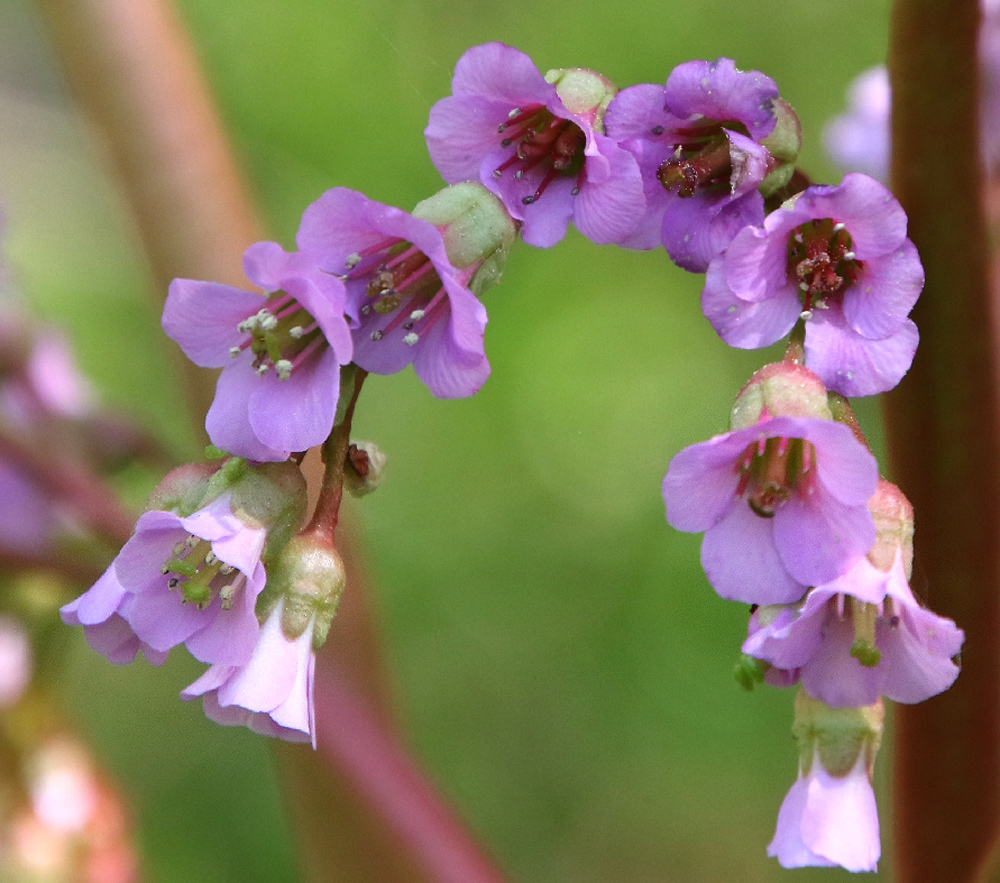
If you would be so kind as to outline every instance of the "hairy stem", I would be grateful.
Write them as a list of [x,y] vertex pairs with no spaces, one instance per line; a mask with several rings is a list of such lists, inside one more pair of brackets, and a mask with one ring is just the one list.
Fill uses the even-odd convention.
[[990,281],[982,170],[977,145],[977,31],[980,13],[977,0],[897,0],[893,10],[889,67],[893,93],[893,186],[910,219],[910,235],[919,249],[926,272],[926,288],[913,313],[922,341],[909,376],[884,400],[893,476],[914,504],[916,515],[914,588],[937,612],[954,618],[966,632],[962,672],[953,688],[926,703],[897,708],[894,801],[897,879],[909,883],[969,880],[1000,821],[1000,640],[1000,447],[996,300]]

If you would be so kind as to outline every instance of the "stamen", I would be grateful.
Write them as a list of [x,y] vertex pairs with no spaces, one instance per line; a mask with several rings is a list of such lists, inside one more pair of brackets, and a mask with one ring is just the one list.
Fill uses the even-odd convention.
[[419,340],[419,335],[415,333],[411,332],[404,336],[403,341],[405,345],[411,346],[415,345]]

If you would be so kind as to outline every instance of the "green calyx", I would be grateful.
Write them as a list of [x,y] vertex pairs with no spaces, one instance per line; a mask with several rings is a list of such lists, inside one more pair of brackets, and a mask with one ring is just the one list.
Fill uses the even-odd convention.
[[282,631],[289,640],[297,639],[313,623],[313,646],[317,650],[325,641],[346,583],[346,573],[342,559],[334,548],[326,544],[318,537],[305,533],[292,538],[276,557],[268,573],[267,585],[258,602],[258,618],[263,620],[279,601],[283,599],[282,618]]
[[881,700],[872,705],[856,708],[833,708],[800,690],[795,701],[795,719],[792,730],[799,746],[800,766],[803,774],[808,772],[814,760],[818,760],[830,776],[846,777],[862,759],[870,775],[881,740],[884,711]]
[[570,112],[585,119],[599,131],[603,133],[603,119],[606,108],[618,90],[607,78],[591,70],[576,68],[550,70],[545,75],[545,79],[554,86],[561,101]]
[[792,106],[780,98],[775,101],[774,106],[777,119],[773,131],[760,142],[771,155],[774,166],[758,188],[765,199],[785,187],[792,178],[802,144],[802,132],[801,123]]
[[449,261],[457,268],[470,270],[469,288],[478,296],[498,281],[506,261],[508,250],[517,237],[517,225],[504,208],[500,200],[479,183],[465,182],[447,187],[417,205],[412,212],[413,216],[431,223],[440,230]]
[[833,419],[828,402],[827,391],[821,380],[804,366],[788,362],[779,362],[766,365],[754,374],[737,396],[731,412],[731,429],[738,430],[753,426],[762,420],[771,417],[809,417],[827,420]]
[[740,687],[748,692],[752,691],[756,686],[764,682],[764,678],[767,671],[771,666],[766,662],[742,653],[734,666],[733,675]]

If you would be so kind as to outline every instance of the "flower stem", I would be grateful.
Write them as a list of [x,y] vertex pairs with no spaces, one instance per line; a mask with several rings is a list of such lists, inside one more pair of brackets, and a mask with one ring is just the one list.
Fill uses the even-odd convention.
[[978,0],[897,0],[893,9],[889,66],[893,97],[893,186],[909,218],[909,234],[921,252],[927,287],[912,314],[921,332],[921,343],[909,375],[884,401],[893,475],[916,510],[916,586],[941,614],[954,618],[966,632],[962,672],[952,690],[921,704],[897,710],[894,797],[896,877],[907,883],[969,880],[1000,822],[1000,585],[1000,428],[998,424],[998,340],[990,280],[982,170],[978,152],[977,89],[979,77],[976,43],[980,14]]
[[343,494],[344,473],[346,468],[354,410],[367,372],[352,365],[342,370],[342,383],[353,373],[353,386],[350,399],[340,423],[336,424],[322,448],[322,455],[325,466],[322,484],[311,521],[302,532],[320,535],[332,546],[338,521]]

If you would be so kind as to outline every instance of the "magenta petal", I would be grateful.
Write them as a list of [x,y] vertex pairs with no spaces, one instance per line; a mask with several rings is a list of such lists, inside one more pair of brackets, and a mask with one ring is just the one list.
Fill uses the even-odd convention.
[[779,555],[771,525],[772,520],[758,517],[741,499],[719,522],[705,532],[701,552],[701,561],[709,582],[721,597],[752,604],[778,604],[795,602],[805,594],[806,587],[789,573]]
[[860,512],[859,507],[846,505],[830,496],[820,500],[806,499],[799,495],[794,495],[778,510],[773,519],[774,541],[784,565],[791,577],[807,586],[823,585],[846,572],[856,559],[866,554],[874,543],[876,536],[874,524],[866,507]]
[[821,642],[826,604],[830,594],[817,593],[814,589],[807,596],[799,611],[799,605],[777,608],[764,606],[758,609],[751,618],[750,633],[742,646],[742,652],[769,663],[777,669],[788,670],[797,669],[810,660]]
[[256,387],[251,393],[247,405],[249,425],[255,437],[267,448],[276,451],[303,451],[322,444],[332,431],[339,396],[340,368],[336,354],[331,348],[297,368],[285,381],[272,374],[266,377],[255,377]]
[[115,614],[105,621],[85,628],[86,641],[90,647],[103,655],[114,664],[131,664],[139,652],[143,653],[151,664],[158,666],[164,662],[168,655],[167,651],[159,651],[154,649],[140,639],[122,616]]
[[601,152],[609,164],[609,175],[606,181],[598,183],[588,176],[588,186],[582,188],[577,196],[574,211],[574,223],[583,235],[597,244],[606,244],[618,242],[633,232],[645,212],[646,204],[643,192],[643,184],[635,158],[625,150],[617,147],[613,140],[596,132],[594,138],[601,147]]
[[702,311],[721,338],[731,346],[744,349],[754,349],[771,345],[787,335],[798,319],[801,311],[801,305],[794,293],[767,298],[756,302],[744,300],[736,295],[727,283],[723,256],[713,261],[708,267],[701,299]]
[[246,335],[236,329],[239,323],[262,308],[266,304],[265,296],[221,284],[176,278],[170,285],[163,312],[162,325],[166,334],[176,341],[189,359],[201,367],[218,368],[228,365],[230,348],[239,345]]
[[[866,507],[878,485],[878,465],[874,456],[856,439],[848,426],[839,422],[815,420],[809,422],[808,427],[802,434],[816,449],[815,468],[822,493],[849,506],[864,507],[858,518],[867,523],[871,523],[872,519]],[[825,500],[816,500],[817,505],[826,505]]]
[[765,228],[748,226],[738,232],[721,258],[725,269],[726,280],[736,295],[747,301],[759,301],[776,297],[799,303],[797,289],[787,280],[787,260],[788,238],[784,223],[779,225],[776,217],[780,212],[773,212],[767,219]]
[[555,88],[544,79],[529,56],[513,47],[497,41],[472,47],[463,54],[456,64],[452,82],[453,92],[458,95],[468,95],[501,99],[515,106],[524,103],[529,97],[542,104],[555,95]]
[[924,272],[916,247],[907,238],[895,251],[868,263],[857,281],[845,290],[843,301],[843,315],[849,326],[862,336],[871,339],[882,339],[896,332],[913,307],[921,292],[924,282]]
[[904,319],[898,330],[890,336],[881,340],[870,340],[852,332],[837,310],[815,311],[806,326],[806,364],[830,389],[848,397],[873,395],[893,389],[909,370],[919,341],[919,334],[915,324],[910,319]]
[[279,462],[286,459],[293,449],[276,449],[263,443],[257,436],[250,422],[249,401],[260,386],[261,378],[254,373],[250,364],[253,355],[247,351],[233,364],[223,371],[217,383],[216,394],[206,417],[206,429],[213,444],[227,452],[259,462]]
[[604,122],[605,131],[608,136],[619,142],[631,139],[646,139],[658,137],[653,131],[655,126],[678,121],[664,110],[664,89],[662,85],[640,84],[622,89],[614,96],[605,113]]
[[741,72],[730,58],[720,58],[715,62],[699,61],[686,62],[675,67],[668,77],[664,93],[664,104],[673,114],[687,118],[702,117],[719,121],[737,120],[745,125],[753,138],[758,140],[768,135],[775,125],[773,102],[778,96],[778,88],[772,79],[758,71]]
[[858,707],[875,703],[879,698],[882,675],[879,666],[869,667],[862,664],[849,653],[855,637],[853,620],[847,617],[841,617],[831,610],[825,621],[823,639],[810,660],[801,667],[801,682],[808,694],[832,707]]
[[703,443],[690,446],[677,453],[672,459],[662,485],[668,523],[678,531],[701,532],[711,527],[734,505],[742,505],[742,500],[735,498],[740,476],[735,462],[751,439],[742,435],[723,434]]
[[63,606],[60,611],[63,621],[68,624],[89,626],[104,622],[118,610],[127,592],[119,582],[113,562],[88,591],[73,601]]

